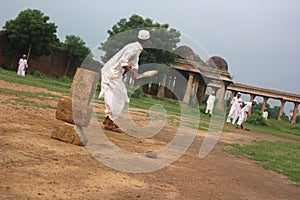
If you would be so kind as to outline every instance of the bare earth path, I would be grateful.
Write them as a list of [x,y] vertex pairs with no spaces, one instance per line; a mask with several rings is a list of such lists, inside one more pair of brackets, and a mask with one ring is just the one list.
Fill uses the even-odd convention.
[[[232,155],[223,151],[227,143],[250,143],[251,139],[263,138],[273,140],[280,139],[273,136],[266,136],[262,134],[249,132],[233,133],[223,133],[220,141],[211,153],[204,159],[199,159],[197,155],[203,140],[204,132],[199,132],[189,150],[174,163],[163,169],[150,173],[134,174],[119,172],[108,167],[98,161],[83,147],[79,147],[55,140],[50,138],[51,132],[62,123],[55,119],[55,110],[0,103],[0,199],[300,199],[300,188],[289,185],[293,183],[287,178],[274,172],[263,169],[253,164],[250,160]],[[138,151],[143,150],[149,141],[133,138],[127,135],[110,132],[105,132],[110,139],[117,145]],[[172,133],[178,128],[169,126],[155,140],[163,144],[168,141]],[[20,90],[19,85],[0,81],[0,87]],[[22,85],[23,90],[30,91],[40,91],[47,92],[46,90]],[[0,94],[2,100],[15,97],[4,94]],[[50,105],[58,103],[48,99]]]

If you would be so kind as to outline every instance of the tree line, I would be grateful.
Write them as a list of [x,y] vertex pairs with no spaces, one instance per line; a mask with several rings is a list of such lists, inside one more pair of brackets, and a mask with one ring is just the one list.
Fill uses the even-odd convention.
[[[66,35],[65,39],[62,43],[56,35],[57,31],[57,25],[50,21],[50,17],[44,15],[44,13],[36,9],[27,9],[20,12],[16,18],[11,20],[8,20],[3,27],[8,33],[9,46],[4,52],[8,55],[14,56],[14,58],[26,52],[27,54],[27,59],[32,58],[36,58],[43,55],[48,55],[53,53],[53,46],[61,48],[67,53],[67,60],[65,74],[66,75],[72,62],[75,61],[81,64],[88,55],[93,56],[91,50],[79,36],[73,35]],[[116,35],[123,32],[132,30],[135,31],[142,28],[151,27],[160,28],[150,34],[158,36],[153,42],[174,51],[180,41],[180,32],[175,29],[170,28],[168,24],[160,24],[148,18],[145,19],[140,16],[134,14],[128,19],[124,18],[112,26],[111,30],[107,31],[109,38],[98,47],[106,53],[102,56],[102,60],[105,62],[118,51],[121,47],[125,45],[120,39],[113,37]],[[175,53],[161,49],[148,49],[142,51],[140,62],[141,64],[146,63],[169,63],[174,61],[176,57]],[[132,42],[132,40],[136,39],[136,34],[134,31],[131,38],[127,38],[127,42]]]

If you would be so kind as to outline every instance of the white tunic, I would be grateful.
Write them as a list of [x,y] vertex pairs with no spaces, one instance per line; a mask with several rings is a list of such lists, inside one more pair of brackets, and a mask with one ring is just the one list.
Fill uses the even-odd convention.
[[208,99],[207,100],[207,105],[205,113],[206,112],[207,114],[209,110],[210,114],[212,114],[212,111],[213,109],[216,96],[214,95],[209,95]]
[[241,97],[239,98],[235,96],[235,98],[234,96],[231,102],[231,107],[228,115],[227,122],[230,122],[230,119],[233,119],[233,124],[234,124],[236,119],[237,119],[240,114],[241,110],[241,106],[243,101]]
[[105,105],[106,109],[105,110],[105,114],[111,118],[109,119],[115,120],[122,111],[124,107],[126,102],[129,102],[129,100],[126,87],[122,80],[122,76],[125,71],[123,68],[125,66],[133,67],[131,68],[138,70],[138,66],[139,56],[143,49],[139,42],[129,43],[118,52],[105,64],[101,70],[101,90],[98,98],[104,97]]
[[22,58],[20,59],[18,64],[19,64],[18,68],[17,75],[21,76],[25,76],[25,68],[27,64],[27,59],[24,59]]
[[268,112],[266,111],[263,112],[263,116],[267,121],[268,117]]
[[245,102],[246,105],[241,109],[241,112],[238,123],[236,124],[240,125],[243,124],[246,120],[248,115],[252,108],[252,102]]

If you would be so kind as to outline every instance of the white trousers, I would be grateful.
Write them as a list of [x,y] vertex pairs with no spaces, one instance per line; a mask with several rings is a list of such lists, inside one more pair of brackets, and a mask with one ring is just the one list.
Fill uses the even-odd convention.
[[241,126],[239,125],[244,124],[247,118],[247,113],[244,111],[242,111],[239,118],[237,125]]
[[241,109],[237,107],[233,107],[235,108],[230,109],[230,111],[227,118],[226,122],[229,123],[231,122],[231,118],[232,120],[232,124],[234,125],[236,121],[240,114],[241,110]]
[[208,113],[209,111],[209,114],[212,114],[213,106],[214,108],[214,103],[207,103],[207,105],[205,113]]
[[25,76],[25,70],[24,72],[25,66],[23,65],[19,65],[17,73],[18,76]]
[[105,107],[105,117],[108,116],[111,120],[115,121],[119,115],[120,115],[124,108],[126,102],[129,102],[129,99],[127,95],[127,90],[123,82],[119,80],[113,80],[108,84],[102,82],[101,84],[101,91],[99,97],[104,97]]

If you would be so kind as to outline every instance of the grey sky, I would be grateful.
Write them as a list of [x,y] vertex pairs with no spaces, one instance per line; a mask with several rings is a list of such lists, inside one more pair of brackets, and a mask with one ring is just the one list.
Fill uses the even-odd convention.
[[167,23],[184,34],[194,39],[197,43],[201,44],[210,55],[217,55],[222,57],[229,63],[229,71],[234,77],[234,81],[260,87],[300,94],[299,78],[300,74],[300,69],[297,61],[300,56],[300,42],[299,38],[300,32],[300,1],[296,0],[187,0],[103,0],[56,0],[48,1],[26,0],[20,1],[2,0],[0,11],[0,26],[4,25],[5,21],[15,18],[20,11],[29,8],[35,8],[40,10],[52,20],[58,27],[58,36],[63,41],[66,34],[72,34],[80,36],[88,45],[92,49],[107,38],[107,31],[122,18],[128,18],[133,14],[137,14],[143,17],[148,17],[159,23]]

